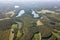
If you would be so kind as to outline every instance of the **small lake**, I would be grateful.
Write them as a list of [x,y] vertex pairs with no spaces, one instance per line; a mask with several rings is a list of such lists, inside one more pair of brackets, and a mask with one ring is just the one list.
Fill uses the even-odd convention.
[[35,16],[32,17],[37,18],[39,17],[39,13],[38,15],[34,10],[32,10],[32,14]]
[[14,8],[19,8],[21,6],[15,5]]
[[21,10],[16,17],[18,17],[22,16],[25,12],[24,10]]

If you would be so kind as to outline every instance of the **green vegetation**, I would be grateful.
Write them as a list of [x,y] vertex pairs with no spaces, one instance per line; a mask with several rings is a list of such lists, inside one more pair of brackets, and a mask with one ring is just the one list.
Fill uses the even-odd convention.
[[[35,40],[39,40],[40,36],[39,38],[39,34],[35,34],[35,33],[39,32],[43,35],[41,35],[42,39],[41,37],[42,40],[44,36],[44,39],[46,37],[48,38],[44,40],[56,40],[53,38],[57,38],[53,35],[52,36],[52,32],[55,26],[56,27],[58,28],[60,26],[56,24],[57,25],[52,26],[50,22],[52,22],[54,20],[55,21],[56,17],[55,15],[56,14],[52,14],[50,15],[48,14],[41,14],[42,16],[40,17],[44,17],[43,20],[39,19],[34,19],[32,16],[32,15],[25,13],[27,14],[23,14],[21,17],[17,18],[17,20],[21,20],[23,23],[22,30],[24,35],[22,37],[18,36],[20,37],[19,40]],[[41,22],[45,25],[41,25],[40,27],[38,27],[36,25],[37,20],[41,20]],[[55,18],[51,18],[50,20],[51,15],[52,15],[52,17],[55,17]],[[18,34],[19,35],[21,35],[19,31]],[[51,36],[50,39],[47,37]],[[45,16],[48,15],[49,15],[50,16]],[[58,19],[57,23],[59,21]],[[40,14],[39,13],[39,15],[40,15]],[[28,34],[30,35],[27,35]],[[34,38],[33,36],[34,35]],[[31,38],[32,36],[32,39]]]
[[[21,39],[18,40],[31,40],[31,38],[34,34],[34,33],[38,32],[38,27],[37,29],[36,23],[37,19],[34,19],[31,14],[25,13],[27,14],[23,14],[21,17],[17,18],[17,20],[21,20],[23,23],[22,29],[24,34],[21,38]],[[20,34],[19,33],[19,35],[20,35]],[[28,34],[30,35],[27,35]]]
[[[43,14],[41,13],[41,15],[39,14],[40,15],[40,18],[38,18],[36,19],[36,18],[33,18],[33,15],[28,12],[22,15],[21,17],[15,18],[14,16],[13,19],[9,19],[9,20],[3,20],[3,21],[0,21],[0,31],[1,33],[0,33],[1,35],[0,35],[0,40],[3,40],[3,38],[5,39],[5,36],[7,37],[6,39],[7,40],[8,37],[11,30],[11,29],[14,29],[12,31],[13,34],[14,34],[14,37],[13,40],[40,40],[41,39],[41,40],[57,40],[57,39],[60,39],[60,19],[59,19],[59,16],[55,14],[51,14],[49,13],[47,14],[47,13],[46,14]],[[17,20],[18,22],[22,22],[23,23],[21,29],[19,29],[19,25],[17,24]],[[37,22],[38,20],[41,21],[41,23],[43,23],[43,25],[39,25],[39,26],[37,26]],[[3,37],[2,39],[1,36]],[[3,23],[5,23],[4,25]],[[40,33],[42,34],[40,35]],[[6,36],[7,34],[8,36]],[[6,34],[6,33],[8,33]],[[40,24],[40,23],[39,23]],[[2,25],[3,24],[3,25]],[[3,35],[4,34],[4,35]]]
[[13,24],[12,26],[12,30],[13,29],[17,28],[17,24]]
[[18,30],[17,34],[17,38],[21,37],[21,34],[19,30]]
[[40,40],[41,36],[40,38],[39,32],[38,34],[35,34],[33,40]]

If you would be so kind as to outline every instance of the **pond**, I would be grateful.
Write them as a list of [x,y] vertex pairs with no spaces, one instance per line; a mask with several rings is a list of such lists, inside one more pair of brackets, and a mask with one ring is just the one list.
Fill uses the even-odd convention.
[[34,12],[36,11],[32,10],[32,14],[35,16],[32,17],[36,18],[40,17],[38,16],[40,15]]

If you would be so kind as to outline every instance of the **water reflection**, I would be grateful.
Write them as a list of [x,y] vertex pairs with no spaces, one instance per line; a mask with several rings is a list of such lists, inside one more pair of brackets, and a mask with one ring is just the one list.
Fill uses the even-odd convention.
[[[32,10],[32,13],[30,14],[32,14],[34,18],[38,18],[39,16],[40,15],[34,12],[36,11]],[[21,10],[16,17],[18,17],[22,16],[25,12],[24,10]]]
[[16,17],[18,17],[22,16],[25,12],[24,10],[21,10]]
[[14,8],[19,8],[19,6],[17,5],[15,5]]
[[32,17],[36,18],[40,17],[38,16],[40,15],[34,12],[36,11],[32,10],[32,14],[35,16]]

